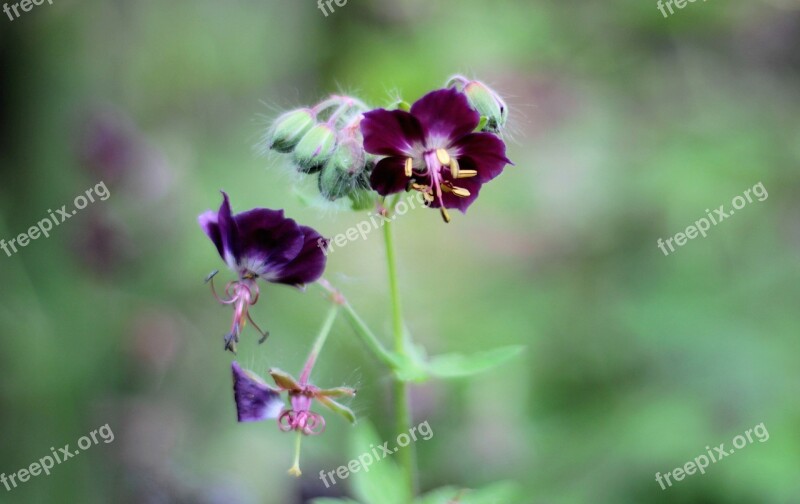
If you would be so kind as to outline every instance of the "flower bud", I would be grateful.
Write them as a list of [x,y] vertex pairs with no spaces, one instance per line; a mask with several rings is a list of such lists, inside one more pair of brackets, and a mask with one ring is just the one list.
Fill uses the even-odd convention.
[[498,133],[505,125],[507,119],[508,111],[507,105],[497,93],[480,81],[471,81],[464,86],[463,91],[466,95],[470,104],[481,116],[486,117],[486,123],[482,131],[488,131],[494,133]]
[[294,158],[300,170],[309,173],[316,171],[330,158],[336,146],[336,135],[332,128],[326,124],[320,124],[311,128],[302,138],[296,146],[294,150]]
[[366,155],[362,148],[354,142],[349,142],[338,146],[333,154],[323,168],[319,176],[319,189],[323,197],[332,201],[352,194],[356,191],[366,189],[368,185],[368,178],[365,173],[366,163],[365,159]]
[[282,114],[275,122],[269,140],[269,148],[282,153],[289,153],[295,148],[303,137],[315,124],[315,119],[310,109],[304,108]]
[[355,188],[348,196],[351,202],[351,210],[358,211],[369,210],[375,206],[375,198],[376,194],[373,190]]

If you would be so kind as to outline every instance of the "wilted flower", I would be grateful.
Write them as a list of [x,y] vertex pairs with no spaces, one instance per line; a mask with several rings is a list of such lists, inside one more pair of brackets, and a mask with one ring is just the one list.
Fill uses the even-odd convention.
[[312,401],[316,400],[331,410],[341,415],[351,423],[355,423],[355,415],[350,409],[334,400],[334,398],[355,396],[356,391],[352,388],[342,387],[331,389],[321,389],[308,383],[305,372],[298,383],[291,375],[278,369],[271,369],[269,372],[279,389],[288,393],[292,408],[282,412],[278,418],[279,427],[283,432],[299,431],[306,435],[314,435],[321,434],[325,428],[325,421],[322,416],[311,411]]
[[[323,416],[310,410],[314,399],[354,424],[356,415],[349,409],[333,399],[341,397],[353,397],[356,392],[353,388],[342,387],[331,389],[321,389],[308,383],[308,378],[316,356],[313,352],[303,371],[299,383],[290,375],[274,368],[269,371],[278,387],[277,389],[270,387],[256,374],[241,368],[237,362],[232,363],[234,386],[234,394],[239,422],[249,422],[277,418],[279,428],[284,432],[296,431],[298,435],[294,464],[289,472],[298,477],[301,473],[299,465],[300,447],[299,443],[301,435],[318,435],[325,431],[326,422]],[[280,397],[280,392],[288,392],[291,407],[287,409]]]
[[255,324],[248,312],[249,307],[256,303],[260,292],[256,280],[260,278],[269,282],[285,284],[303,288],[305,284],[316,281],[323,273],[326,262],[324,251],[327,241],[316,231],[309,227],[298,225],[294,220],[284,217],[283,210],[273,210],[261,208],[233,215],[227,194],[223,192],[223,202],[218,212],[208,211],[200,215],[198,220],[202,228],[215,245],[221,257],[238,276],[238,280],[229,282],[225,289],[226,298],[220,298],[214,289],[213,280],[214,272],[209,278],[215,296],[220,303],[234,306],[234,315],[231,329],[225,338],[225,349],[235,352],[240,333],[248,321],[262,334],[262,343],[268,335]]
[[371,154],[387,156],[378,162],[371,174],[370,183],[381,196],[411,189],[421,191],[430,207],[439,208],[445,221],[451,220],[446,208],[456,208],[464,212],[477,197],[482,185],[499,175],[510,161],[506,156],[506,144],[496,135],[485,132],[474,132],[480,122],[480,114],[471,108],[466,96],[456,89],[450,88],[430,92],[411,106],[410,111],[377,109],[366,113],[361,123],[365,150]]

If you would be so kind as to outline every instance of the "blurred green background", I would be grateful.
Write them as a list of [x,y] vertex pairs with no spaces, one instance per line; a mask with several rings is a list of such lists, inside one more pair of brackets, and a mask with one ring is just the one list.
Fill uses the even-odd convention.
[[[216,305],[202,278],[223,264],[195,221],[199,212],[219,206],[221,187],[230,193],[236,212],[259,206],[276,208],[332,237],[364,217],[301,201],[285,159],[258,156],[253,149],[271,116],[338,91],[357,93],[378,107],[398,93],[411,102],[458,71],[482,79],[504,93],[512,110],[509,155],[517,164],[485,188],[469,213],[444,226],[436,212],[420,209],[398,220],[399,266],[408,326],[431,353],[484,350],[521,342],[525,355],[475,379],[427,384],[413,388],[414,423],[428,420],[435,436],[417,444],[423,490],[449,484],[472,489],[499,480],[517,485],[520,503],[800,503],[800,314],[800,221],[800,11],[795,1],[695,2],[665,20],[653,1],[351,0],[326,18],[312,1],[189,2],[54,0],[15,19],[0,18],[0,238],[9,240],[102,180],[112,192],[11,257],[0,252],[0,472],[10,474],[107,423],[116,437],[9,492],[0,486],[0,502],[300,503],[319,495],[348,495],[347,483],[326,490],[316,475],[348,462],[349,425],[329,414],[327,434],[304,441],[302,479],[288,477],[294,439],[269,424],[236,424],[228,355],[221,349],[231,312]],[[298,372],[327,306],[319,293],[269,285],[252,313],[273,335],[261,348],[246,330],[238,360],[262,375],[270,365]],[[339,320],[314,375],[320,386],[354,385],[361,393],[350,405],[388,441],[392,435],[390,380],[344,322]],[[331,255],[327,275],[386,340],[390,329],[382,241],[376,233]],[[770,194],[666,258],[656,245],[760,181]],[[663,491],[654,479],[763,421],[771,436]]]

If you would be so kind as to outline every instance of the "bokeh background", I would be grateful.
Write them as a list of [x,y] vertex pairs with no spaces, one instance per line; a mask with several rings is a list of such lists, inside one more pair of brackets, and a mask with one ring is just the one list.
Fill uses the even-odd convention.
[[[502,480],[518,490],[509,503],[800,503],[799,227],[800,176],[800,10],[794,1],[694,2],[665,20],[653,1],[351,0],[326,18],[311,0],[216,2],[54,0],[12,20],[0,16],[0,237],[7,241],[102,180],[112,193],[9,258],[0,252],[0,472],[12,473],[107,423],[116,437],[9,492],[0,486],[0,502],[300,503],[321,495],[350,495],[349,481],[326,490],[316,475],[348,462],[351,428],[331,414],[327,434],[303,443],[303,478],[288,477],[294,440],[270,423],[237,425],[231,391],[230,356],[221,350],[231,313],[215,304],[202,279],[222,263],[195,221],[200,211],[217,207],[224,187],[239,212],[258,205],[280,209],[331,237],[364,218],[306,199],[284,158],[258,156],[254,146],[276,113],[340,91],[357,93],[374,105],[385,105],[398,93],[411,102],[458,72],[483,79],[506,95],[511,108],[509,152],[516,165],[486,187],[469,213],[444,226],[437,213],[422,209],[398,220],[399,267],[409,327],[430,352],[473,352],[510,344],[525,344],[523,356],[473,379],[422,384],[412,390],[415,421],[428,421],[435,435],[418,445],[423,490],[448,484],[471,489]],[[270,285],[253,313],[273,334],[261,348],[246,331],[238,360],[262,374],[271,365],[298,372],[327,306],[318,293]],[[314,376],[319,385],[350,384],[361,392],[350,405],[388,441],[392,436],[390,381],[345,323],[338,321]],[[382,243],[378,232],[331,255],[327,275],[388,341],[389,318]],[[770,194],[667,257],[655,245],[760,181]],[[654,479],[763,421],[770,436],[663,491]]]

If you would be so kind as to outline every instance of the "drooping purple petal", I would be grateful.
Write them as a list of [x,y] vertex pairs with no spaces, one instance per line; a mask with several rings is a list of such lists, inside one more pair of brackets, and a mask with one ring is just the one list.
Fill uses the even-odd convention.
[[446,147],[442,143],[448,141],[452,142],[463,136],[468,134],[476,128],[480,120],[480,115],[470,107],[465,95],[453,88],[449,88],[431,92],[421,98],[413,104],[410,112],[421,124],[428,147]]
[[284,406],[284,402],[280,397],[278,391],[272,388],[256,375],[240,367],[235,360],[232,365],[234,395],[237,409],[238,422],[253,422],[277,418]]
[[423,130],[418,121],[412,114],[399,110],[388,111],[382,108],[365,113],[360,125],[364,140],[364,150],[374,155],[402,156],[410,157],[415,146],[420,146],[424,144]]
[[223,198],[223,202],[220,207],[217,220],[220,232],[223,252],[222,257],[231,268],[235,268],[240,256],[240,249],[239,232],[237,224],[233,217],[228,195],[222,190]]
[[224,253],[221,234],[218,222],[218,212],[208,210],[198,217],[198,222],[205,233],[212,241],[216,247],[220,255],[224,260]]
[[329,241],[323,238],[318,232],[308,226],[299,226],[303,233],[304,243],[299,254],[279,271],[272,272],[267,275],[265,279],[279,283],[302,287],[319,279],[322,275],[326,265],[327,257],[325,252]]
[[293,219],[285,218],[283,210],[272,210],[260,208],[238,214],[234,217],[240,233],[241,253],[239,264],[240,269],[253,272],[261,276],[269,276],[270,271],[279,270],[294,259],[301,252],[304,242],[304,233]]
[[469,160],[474,167],[468,168],[478,170],[478,176],[482,183],[488,182],[500,174],[506,165],[512,163],[506,156],[506,147],[504,142],[494,134],[488,133],[472,133],[457,140],[453,145],[459,163],[463,165],[465,160]]
[[384,196],[405,190],[409,178],[405,176],[405,158],[399,157],[388,157],[379,161],[373,170],[370,179],[370,186],[381,195]]

